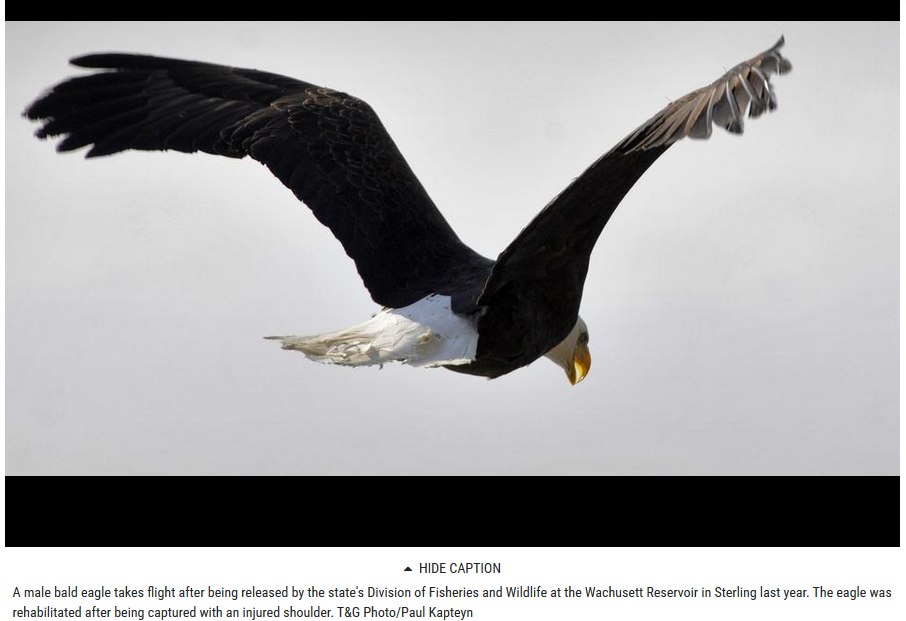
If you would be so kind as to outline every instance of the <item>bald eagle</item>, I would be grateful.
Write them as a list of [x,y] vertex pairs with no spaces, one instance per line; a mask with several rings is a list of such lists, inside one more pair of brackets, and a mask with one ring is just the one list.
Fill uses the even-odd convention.
[[769,74],[789,72],[791,65],[780,53],[783,37],[770,49],[734,67],[715,82],[673,101],[598,159],[555,198],[525,227],[494,261],[479,254],[459,239],[419,182],[370,106],[354,96],[299,80],[256,70],[144,55],[106,53],[75,57],[73,66],[104,70],[64,81],[48,91],[25,110],[27,118],[45,121],[36,134],[39,138],[66,135],[56,148],[66,152],[90,145],[86,157],[98,157],[130,149],[196,151],[236,158],[249,156],[263,164],[332,231],[354,263],[373,300],[384,308],[366,322],[346,329],[310,337],[271,337],[319,362],[356,366],[398,361],[415,366],[437,366],[494,379],[546,356],[564,369],[572,385],[584,379],[591,365],[588,326],[578,314],[591,252],[613,211],[642,174],[675,142],[684,137],[709,138],[714,124],[742,134],[745,114],[756,117],[777,107]]

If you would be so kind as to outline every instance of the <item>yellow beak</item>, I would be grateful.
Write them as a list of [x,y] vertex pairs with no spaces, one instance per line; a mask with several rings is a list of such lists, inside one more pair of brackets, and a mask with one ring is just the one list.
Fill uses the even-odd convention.
[[580,382],[585,378],[589,371],[591,366],[591,356],[587,345],[582,345],[578,345],[574,351],[572,362],[571,364],[567,364],[566,369],[567,376],[571,384],[574,385]]

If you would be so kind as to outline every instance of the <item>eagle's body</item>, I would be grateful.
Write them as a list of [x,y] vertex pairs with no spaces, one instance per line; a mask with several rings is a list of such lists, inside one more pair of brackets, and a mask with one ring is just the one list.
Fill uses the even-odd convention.
[[249,156],[267,166],[337,237],[355,264],[373,300],[385,308],[359,326],[313,337],[277,337],[286,349],[297,349],[316,361],[356,366],[398,361],[417,366],[440,366],[493,379],[546,355],[564,368],[573,384],[584,377],[590,365],[587,327],[578,315],[591,251],[614,210],[635,182],[672,144],[683,137],[708,138],[714,123],[741,134],[744,115],[756,116],[777,106],[768,74],[788,71],[791,65],[779,53],[783,38],[771,49],[731,69],[717,81],[671,103],[599,159],[546,206],[495,260],[481,256],[460,240],[422,187],[370,106],[351,95],[279,75],[199,62],[126,54],[96,54],[73,59],[76,66],[108,70],[62,82],[31,105],[25,115],[46,121],[37,136],[67,135],[57,148],[66,151],[89,145],[88,158],[130,149],[196,151],[238,158]]

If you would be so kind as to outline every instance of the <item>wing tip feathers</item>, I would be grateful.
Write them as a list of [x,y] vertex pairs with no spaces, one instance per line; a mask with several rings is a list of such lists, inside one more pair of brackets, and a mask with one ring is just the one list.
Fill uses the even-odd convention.
[[[778,52],[785,44],[785,35],[781,36],[771,48],[732,68],[712,84],[692,92],[676,100],[635,130],[614,148],[625,154],[657,147],[668,146],[685,137],[696,139],[710,138],[712,121],[732,134],[742,134],[744,130],[744,117],[756,118],[777,108],[776,97],[768,76],[772,73],[785,74],[792,70],[792,63]],[[703,107],[693,104],[710,92],[709,103]],[[702,126],[702,117],[706,117],[707,131]],[[752,83],[753,77],[762,84]]]

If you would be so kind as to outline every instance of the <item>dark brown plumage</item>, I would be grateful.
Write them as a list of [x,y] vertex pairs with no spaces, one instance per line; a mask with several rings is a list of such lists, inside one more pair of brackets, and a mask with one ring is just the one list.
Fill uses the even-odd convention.
[[712,123],[741,134],[745,114],[756,117],[777,107],[769,75],[789,71],[792,65],[780,55],[783,37],[771,49],[733,68],[718,80],[671,103],[608,151],[547,205],[494,261],[479,255],[459,239],[416,178],[371,107],[351,95],[271,73],[197,62],[127,54],[94,54],[73,59],[73,65],[106,71],[64,81],[32,104],[24,114],[43,123],[38,137],[66,135],[57,148],[63,152],[90,145],[87,158],[130,149],[196,151],[239,158],[249,156],[267,166],[337,237],[355,264],[375,303],[400,308],[434,293],[452,296],[452,311],[476,318],[479,337],[476,360],[453,370],[495,377],[531,363],[559,343],[576,324],[591,251],[613,211],[642,174],[679,138],[709,138]]

